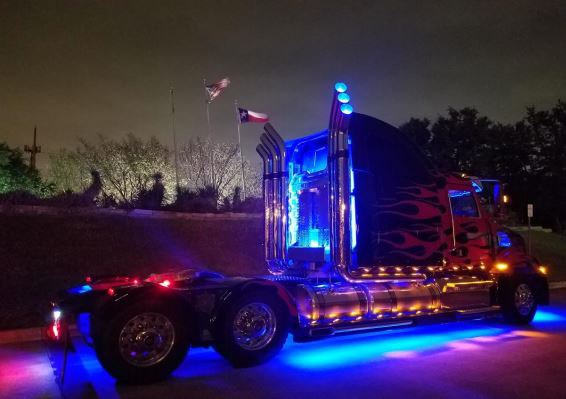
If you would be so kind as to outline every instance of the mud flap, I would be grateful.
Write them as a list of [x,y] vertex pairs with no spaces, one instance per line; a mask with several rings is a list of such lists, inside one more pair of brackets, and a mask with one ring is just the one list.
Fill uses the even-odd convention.
[[47,353],[55,378],[57,384],[63,397],[70,397],[93,398],[97,397],[90,384],[85,384],[84,377],[86,374],[82,361],[78,354],[72,339],[72,335],[67,325],[61,325],[58,339],[54,339],[48,334],[44,332],[44,343]]

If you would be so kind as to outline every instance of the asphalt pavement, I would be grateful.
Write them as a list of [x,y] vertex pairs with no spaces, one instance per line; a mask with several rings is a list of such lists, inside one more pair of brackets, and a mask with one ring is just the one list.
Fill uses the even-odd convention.
[[247,369],[234,369],[211,349],[192,349],[182,366],[165,382],[143,386],[127,386],[118,384],[100,367],[91,348],[76,339],[77,351],[70,359],[68,376],[61,391],[57,387],[49,360],[40,343],[0,346],[0,398],[59,397],[134,398],[325,398],[491,398],[566,398],[566,289],[551,291],[552,306],[540,307],[532,326],[525,327],[510,326],[494,320],[462,322],[336,337],[314,342],[298,344],[289,339],[284,349],[276,358],[264,365]]

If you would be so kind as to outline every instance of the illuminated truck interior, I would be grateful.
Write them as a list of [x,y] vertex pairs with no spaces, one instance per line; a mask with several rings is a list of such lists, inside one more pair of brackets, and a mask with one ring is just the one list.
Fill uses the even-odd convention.
[[290,146],[290,158],[288,166],[289,174],[288,207],[288,239],[287,239],[289,258],[296,262],[320,262],[329,261],[330,230],[328,212],[328,194],[327,151],[327,135],[323,133],[300,141],[294,145]]

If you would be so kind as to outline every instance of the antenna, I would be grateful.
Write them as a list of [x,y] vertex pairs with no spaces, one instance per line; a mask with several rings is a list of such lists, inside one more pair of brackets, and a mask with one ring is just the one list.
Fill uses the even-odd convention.
[[34,126],[34,133],[33,144],[32,146],[26,145],[24,147],[24,151],[30,153],[30,162],[29,166],[30,170],[36,170],[36,154],[41,153],[41,146],[37,146],[37,126],[38,125]]
[[178,154],[176,137],[175,120],[175,116],[174,93],[174,89],[171,85],[170,90],[171,114],[171,126],[173,138],[174,154],[175,175],[176,181],[176,188],[179,189],[179,183],[178,160]]

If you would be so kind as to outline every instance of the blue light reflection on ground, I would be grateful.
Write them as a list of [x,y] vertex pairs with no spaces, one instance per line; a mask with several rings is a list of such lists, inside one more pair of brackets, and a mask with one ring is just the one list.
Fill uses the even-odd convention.
[[554,307],[545,307],[539,310],[531,326],[512,326],[495,321],[481,321],[457,322],[439,325],[433,325],[370,333],[336,337],[316,342],[286,345],[285,349],[279,356],[284,363],[290,366],[305,369],[325,369],[349,367],[365,363],[381,361],[397,357],[414,357],[456,348],[479,349],[490,343],[536,336],[543,336],[548,332],[566,330],[566,310]]
[[373,362],[387,359],[389,356],[394,357],[400,354],[406,357],[414,357],[420,353],[437,350],[450,343],[478,337],[495,336],[506,333],[510,329],[503,327],[493,327],[480,324],[469,323],[456,325],[439,325],[399,330],[394,330],[385,332],[344,337],[335,337],[323,341],[293,346],[287,349],[280,355],[284,363],[296,367],[306,369],[322,369],[346,367],[362,363]]
[[542,323],[555,323],[566,322],[566,315],[558,309],[551,309],[554,311],[542,310],[538,310],[535,316],[534,320],[533,325],[537,326],[535,325]]
[[[480,321],[458,322],[368,333],[339,336],[307,343],[295,343],[289,338],[282,352],[270,363],[281,369],[310,370],[310,371],[349,368],[371,363],[388,361],[392,358],[410,358],[428,356],[441,352],[463,349],[468,350],[489,350],[492,346],[505,341],[521,339],[542,339],[550,333],[566,331],[566,310],[555,307],[545,307],[539,310],[531,326],[519,327],[509,326],[496,321]],[[221,381],[224,375],[229,373],[233,368],[212,349],[195,348],[190,350],[187,359],[173,375],[173,380],[196,379],[214,377],[214,381]],[[116,395],[114,380],[101,368],[92,349],[83,344],[79,344],[77,349],[85,374],[82,378],[87,383],[92,383],[99,397],[112,397]]]

